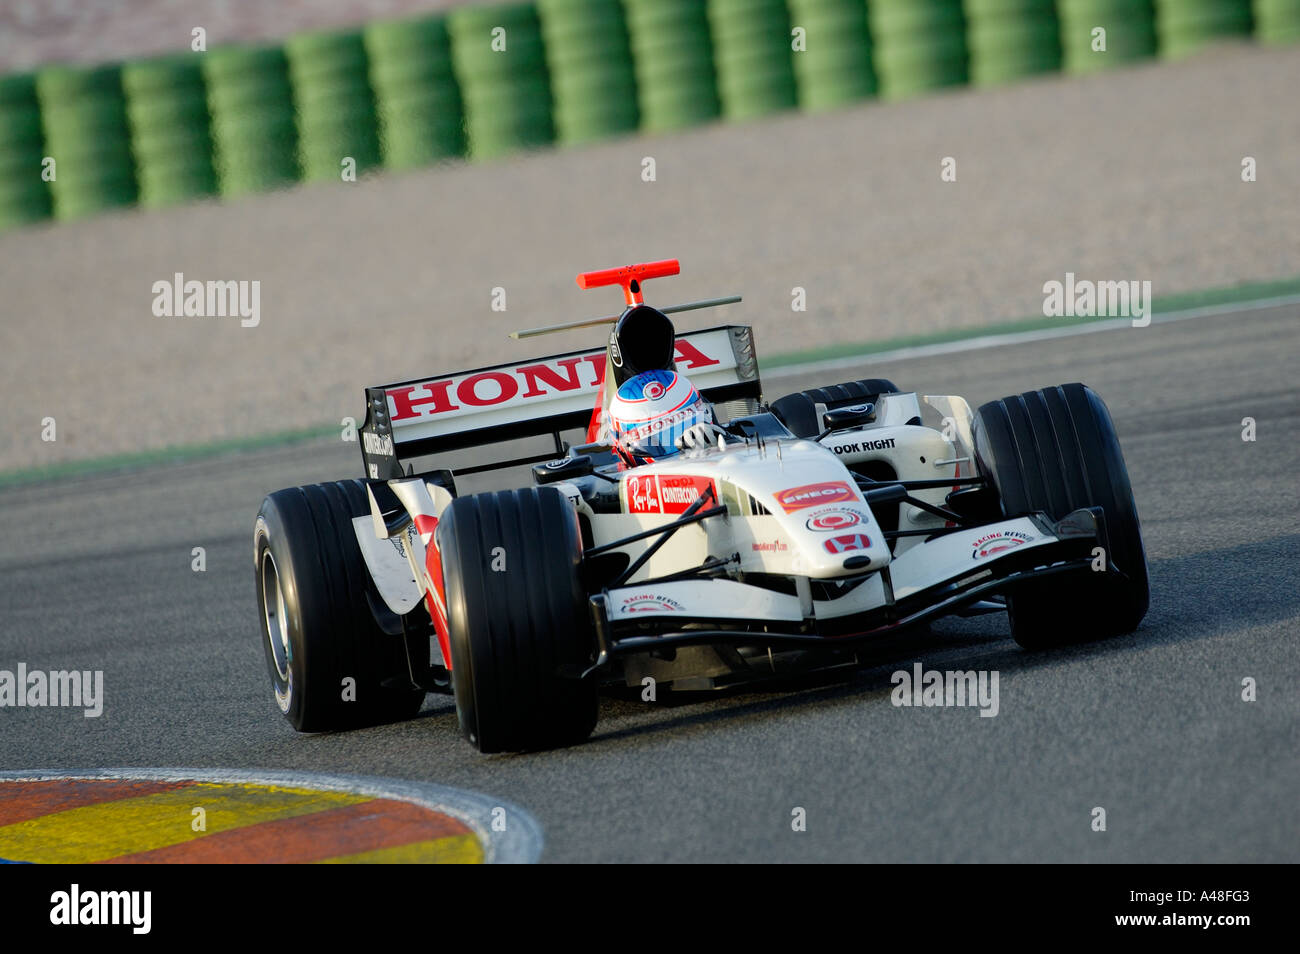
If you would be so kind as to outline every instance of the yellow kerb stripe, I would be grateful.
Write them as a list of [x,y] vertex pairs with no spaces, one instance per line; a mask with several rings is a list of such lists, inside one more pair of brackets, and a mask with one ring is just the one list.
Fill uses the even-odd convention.
[[478,864],[484,861],[482,846],[474,835],[466,835],[446,837],[384,848],[322,860],[326,864]]
[[[85,806],[0,827],[0,858],[39,863],[88,863],[169,846],[219,832],[369,801],[372,796],[240,783],[198,783],[179,790]],[[194,808],[204,808],[206,831],[193,831]]]

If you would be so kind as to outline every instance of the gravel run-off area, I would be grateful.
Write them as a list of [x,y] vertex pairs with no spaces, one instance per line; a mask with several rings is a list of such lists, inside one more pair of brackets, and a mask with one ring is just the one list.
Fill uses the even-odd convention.
[[[909,102],[779,118],[473,165],[462,164],[161,211],[128,211],[77,223],[41,225],[0,235],[1,374],[8,411],[0,425],[0,472],[66,461],[314,427],[361,415],[363,386],[594,345],[599,331],[513,342],[508,331],[617,311],[616,291],[580,292],[573,276],[582,270],[669,257],[681,258],[682,275],[647,286],[651,304],[743,293],[745,304],[680,319],[681,328],[725,321],[751,323],[762,355],[978,326],[1041,313],[1044,283],[1054,279],[1149,280],[1156,295],[1294,276],[1300,269],[1300,50],[1229,45],[1177,64],[1152,64],[1081,78],[1053,77],[990,91],[962,90]],[[188,279],[260,282],[259,323],[245,328],[238,318],[156,317],[153,285],[180,272]],[[940,181],[943,158],[956,159],[956,182]],[[1242,181],[1243,157],[1256,160],[1257,182]],[[807,311],[790,308],[795,287],[806,289]],[[57,420],[56,441],[40,439],[46,417]],[[505,311],[492,310],[495,288],[505,289]],[[647,156],[654,160],[654,182],[643,179]]]

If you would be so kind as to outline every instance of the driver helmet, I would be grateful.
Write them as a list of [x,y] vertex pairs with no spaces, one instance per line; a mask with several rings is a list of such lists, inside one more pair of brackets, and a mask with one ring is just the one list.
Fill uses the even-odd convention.
[[614,451],[626,466],[637,466],[674,455],[680,452],[675,441],[689,428],[699,423],[712,423],[714,419],[711,406],[687,379],[673,371],[653,370],[636,374],[619,387],[607,410]]

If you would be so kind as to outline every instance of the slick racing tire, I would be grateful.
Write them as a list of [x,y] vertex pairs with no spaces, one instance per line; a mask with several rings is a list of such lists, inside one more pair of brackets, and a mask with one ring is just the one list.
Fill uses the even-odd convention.
[[275,697],[283,714],[297,730],[307,732],[339,730],[412,718],[419,710],[426,693],[411,686],[400,619],[387,608],[371,580],[354,533],[352,518],[371,514],[363,482],[350,480],[279,490],[265,498],[255,524],[255,578],[263,644]]
[[881,393],[896,393],[899,389],[890,381],[883,379],[867,379],[834,385],[824,388],[806,390],[785,396],[770,404],[771,412],[798,438],[814,438],[824,430],[815,405],[823,404],[827,411],[856,404],[873,402]]
[[1096,393],[1082,384],[1074,383],[1020,394],[981,405],[973,419],[974,450],[979,471],[993,482],[1005,516],[1041,510],[1056,520],[1081,507],[1102,507],[1108,548],[1104,570],[1088,570],[1027,581],[1007,594],[1011,634],[1026,649],[1047,648],[1132,632],[1144,617],[1149,603],[1148,570],[1137,511],[1124,459],[1108,409]]
[[596,681],[577,678],[595,659],[595,643],[580,572],[583,551],[576,511],[557,488],[543,486],[457,498],[444,513],[436,530],[443,572],[452,662],[452,682],[460,727],[466,738],[482,752],[523,751],[563,746],[585,740],[593,730],[597,716]]

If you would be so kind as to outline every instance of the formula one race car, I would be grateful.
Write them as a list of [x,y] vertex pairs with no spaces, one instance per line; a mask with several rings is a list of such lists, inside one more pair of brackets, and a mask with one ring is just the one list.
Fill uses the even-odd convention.
[[[542,748],[578,742],[594,731],[599,689],[615,685],[706,689],[793,671],[849,665],[871,640],[945,615],[1007,612],[1012,636],[1025,648],[1049,647],[1133,631],[1148,607],[1147,564],[1129,478],[1108,409],[1081,383],[1044,388],[970,408],[960,396],[918,396],[879,379],[836,384],[763,402],[752,331],[733,324],[677,334],[667,314],[740,300],[721,299],[655,310],[642,302],[642,282],[679,272],[672,260],[579,275],[580,287],[622,285],[627,305],[621,316],[560,327],[614,323],[605,347],[367,389],[361,441],[366,478],[280,490],[265,498],[255,524],[257,604],[273,691],[284,715],[300,731],[332,730],[413,717],[429,691],[453,693],[461,730],[484,753]],[[456,477],[532,464],[530,486],[458,496]],[[461,453],[468,448],[490,449],[474,463],[413,469],[412,458]],[[706,418],[670,443],[671,420],[706,403]],[[619,420],[658,400],[667,412],[659,419]],[[545,439],[546,452],[520,455],[520,443]],[[560,435],[586,428],[582,442],[570,447]]]

